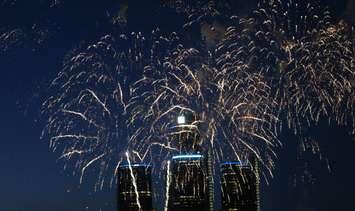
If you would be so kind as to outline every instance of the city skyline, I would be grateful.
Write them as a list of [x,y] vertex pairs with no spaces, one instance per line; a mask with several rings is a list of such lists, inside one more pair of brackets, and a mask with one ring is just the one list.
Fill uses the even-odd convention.
[[[221,181],[215,181],[215,184],[222,186],[217,190],[221,191],[222,196],[220,201],[214,201],[210,202],[210,194],[215,194],[215,187],[211,190],[208,181],[209,176],[208,171],[207,156],[202,154],[180,154],[172,157],[168,162],[169,167],[163,176],[166,177],[165,186],[164,210],[172,211],[193,210],[220,210],[224,211],[231,210],[260,211],[260,197],[259,188],[260,178],[255,173],[248,161],[237,161],[223,162],[218,166],[222,166],[216,171],[220,172]],[[155,189],[151,182],[151,166],[143,163],[132,163],[121,165],[118,172],[118,196],[117,194],[118,211],[122,210],[131,211],[140,209],[150,211],[158,209],[157,203],[153,203],[154,199],[154,195]],[[212,202],[212,207],[209,206]]]
[[[294,112],[290,122],[283,120],[281,132],[269,132],[280,129],[271,122],[261,126],[256,119],[251,125],[245,120],[233,128],[228,120],[218,126],[218,118],[206,126],[193,123],[206,134],[194,134],[195,127],[186,129],[191,133],[186,136],[172,132],[171,128],[161,123],[170,117],[144,127],[146,119],[133,119],[135,127],[125,130],[127,123],[117,118],[117,114],[127,112],[130,107],[120,107],[120,94],[113,95],[110,91],[117,77],[106,70],[117,65],[125,66],[125,60],[109,60],[113,49],[122,49],[128,56],[132,46],[136,46],[135,50],[143,52],[142,63],[152,65],[141,70],[146,74],[153,69],[151,77],[157,79],[157,83],[146,82],[151,99],[159,101],[159,96],[150,90],[159,91],[170,88],[173,92],[183,90],[173,84],[165,88],[158,83],[165,80],[174,82],[174,75],[162,76],[177,67],[187,67],[197,76],[202,88],[203,98],[186,88],[190,105],[198,115],[190,118],[197,122],[217,116],[218,108],[223,108],[222,116],[230,112],[223,99],[211,100],[215,95],[204,94],[212,89],[219,90],[223,86],[238,86],[232,83],[223,84],[218,71],[220,60],[215,59],[223,49],[212,54],[221,40],[232,48],[239,48],[240,42],[233,46],[234,31],[225,26],[231,25],[236,28],[247,25],[243,18],[249,15],[255,15],[256,1],[233,1],[231,9],[222,14],[228,16],[231,10],[238,15],[227,21],[222,18],[196,19],[206,21],[199,25],[194,22],[186,23],[187,19],[182,8],[175,10],[174,4],[163,8],[160,1],[144,2],[137,0],[125,0],[98,2],[74,1],[32,1],[0,1],[0,68],[3,74],[0,80],[2,103],[0,107],[0,129],[1,133],[0,158],[1,173],[0,210],[23,211],[74,211],[87,210],[116,211],[119,196],[116,183],[120,180],[114,176],[112,166],[120,167],[121,175],[131,178],[131,172],[126,164],[126,153],[131,157],[133,172],[141,163],[151,167],[151,184],[147,185],[152,193],[152,206],[162,208],[166,189],[165,184],[168,160],[172,172],[178,164],[177,160],[183,160],[198,152],[206,158],[204,173],[208,174],[204,188],[213,195],[203,196],[207,201],[222,202],[223,164],[232,166],[238,162],[236,155],[242,155],[241,161],[249,154],[260,155],[262,173],[260,175],[260,208],[265,211],[310,211],[351,210],[355,171],[350,167],[353,160],[351,156],[355,149],[351,123],[342,126],[337,124],[344,121],[348,109],[338,105],[325,112],[335,112],[338,118],[333,119],[313,117],[304,119],[307,126],[312,118],[317,120],[315,124],[304,129],[287,127],[287,124],[295,124],[302,115]],[[53,81],[57,82],[58,87],[65,87],[66,81],[57,79],[66,75],[71,68],[76,71],[88,70],[92,67],[103,68],[113,79],[110,83],[93,86],[98,94],[99,104],[93,106],[93,101],[66,101],[56,108],[65,113],[56,124],[45,124],[55,119],[55,107],[49,107],[44,113],[45,101],[56,94],[69,93],[66,99],[89,88],[75,83],[70,84],[81,89],[55,90],[53,95]],[[347,26],[353,26],[355,13],[354,3],[350,0],[326,0],[322,6],[328,6],[333,15],[332,22],[341,28],[328,28],[317,39],[331,43],[336,36],[327,36],[332,33],[346,34]],[[153,159],[138,162],[140,153],[150,148],[149,131],[154,131],[153,137],[166,141],[178,136],[194,140],[188,143],[176,142],[167,155],[155,149],[144,154]],[[125,72],[124,67],[119,70],[124,73],[121,93],[137,90],[136,96],[135,108],[142,108],[148,120],[161,112],[153,109],[153,115],[149,116],[150,106],[138,97],[144,92],[126,84],[134,84],[140,73]],[[76,144],[70,145],[70,136],[58,141],[68,128],[86,133],[94,144],[96,140],[92,129],[103,123],[105,127],[98,133],[105,144],[88,146]],[[163,73],[162,62],[167,57],[174,65],[182,60],[180,56],[188,53],[198,54],[188,50],[191,46],[203,52],[184,60],[181,66],[170,66],[171,70]],[[105,64],[72,65],[74,60],[82,62],[80,55],[86,55],[91,58],[103,58]],[[297,55],[308,51],[291,50],[300,43],[280,41],[282,50]],[[245,145],[235,154],[228,143],[243,144],[237,137],[250,141],[253,151]],[[278,69],[282,75],[291,60],[287,54],[279,57]],[[263,101],[266,92],[260,92],[263,97],[249,101],[267,108],[274,105],[270,100]],[[248,136],[246,128],[268,137],[259,143]],[[143,133],[127,145],[124,137],[133,133],[138,128],[144,128]],[[96,109],[90,110],[90,115],[86,116],[79,112],[85,108],[84,103],[103,112],[95,116]],[[215,141],[224,147],[216,147],[211,151],[206,141],[211,137],[217,137]],[[173,120],[182,125],[191,120],[182,115]],[[235,77],[242,88],[247,81],[230,74],[226,79]],[[249,95],[232,95],[236,102],[254,95]],[[202,65],[214,80],[210,79],[199,72]],[[73,154],[87,153],[94,156],[77,159]],[[306,117],[311,109],[300,105],[300,109]],[[81,120],[94,116],[88,127]],[[100,101],[102,96],[108,96],[117,101]],[[162,110],[171,105],[164,101],[158,107]],[[259,75],[254,74],[251,81],[258,85]],[[213,136],[211,130],[216,124],[219,135]],[[308,138],[304,145],[299,145],[301,135]],[[138,61],[129,67],[136,70],[141,67]],[[284,108],[298,103],[282,101]],[[299,82],[299,76],[294,80],[285,81],[292,87],[294,81]],[[247,106],[247,113],[255,114],[252,106]],[[317,42],[309,46],[308,50],[318,47]],[[127,37],[115,36],[123,30]],[[139,156],[135,156],[134,147],[140,149]],[[179,51],[169,54],[176,44]],[[161,41],[162,45],[154,45],[153,39]],[[257,67],[264,67],[266,63],[263,59]],[[165,99],[179,100],[170,94]],[[50,142],[61,142],[69,145],[55,145]],[[244,20],[242,25],[236,24],[235,20]],[[312,100],[311,95],[304,95],[306,100]],[[233,64],[235,57],[226,57]],[[244,59],[252,64],[255,58]],[[257,115],[264,117],[266,113],[260,111]],[[183,82],[193,82],[185,76]],[[226,30],[231,37],[224,39]],[[168,131],[170,136],[159,137]],[[338,89],[332,89],[336,93],[344,93]],[[137,40],[145,47],[135,45]],[[71,119],[70,115],[77,115],[77,119]],[[195,149],[194,153],[188,153],[190,148]],[[295,76],[302,75],[295,69]],[[187,46],[179,48],[179,42]],[[78,82],[86,81],[78,76]],[[219,86],[210,86],[217,81]],[[323,103],[332,98],[323,98]],[[51,117],[42,117],[45,112]],[[318,57],[315,53],[310,60]],[[197,18],[196,13],[189,18]],[[326,78],[324,73],[318,78]],[[347,98],[346,94],[337,97]],[[107,102],[108,110],[103,109]],[[166,37],[171,32],[177,33]],[[332,83],[336,88],[339,83]],[[95,92],[87,92],[94,96]],[[222,135],[226,131],[231,134]]]

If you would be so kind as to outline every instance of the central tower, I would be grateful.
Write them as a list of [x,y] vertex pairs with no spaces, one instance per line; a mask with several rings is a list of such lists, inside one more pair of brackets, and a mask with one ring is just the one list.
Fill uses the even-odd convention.
[[177,142],[180,147],[180,152],[172,157],[172,166],[170,174],[171,176],[171,182],[169,188],[169,193],[168,210],[170,211],[209,210],[210,205],[209,200],[211,198],[209,192],[209,186],[208,165],[208,153],[202,151],[201,146],[201,139],[197,125],[197,118],[192,114],[187,114],[186,113],[178,115],[173,140]]
[[204,166],[204,157],[199,154],[190,154],[188,155],[179,155],[173,156],[172,161],[172,167],[171,176],[172,180],[170,185],[169,194],[169,205],[168,207],[170,211],[200,210],[206,210],[207,200],[207,194],[206,177],[203,166]]

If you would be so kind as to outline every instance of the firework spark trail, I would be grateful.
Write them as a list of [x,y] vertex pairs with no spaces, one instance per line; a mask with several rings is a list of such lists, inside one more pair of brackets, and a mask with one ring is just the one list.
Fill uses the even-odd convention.
[[74,155],[77,154],[81,154],[86,153],[89,151],[84,151],[75,150],[65,153],[58,158],[60,159],[69,157],[67,158],[69,158]]
[[129,153],[127,152],[125,153],[128,164],[128,166],[130,171],[130,175],[132,180],[132,185],[133,185],[136,197],[136,202],[138,206],[139,210],[141,210],[141,206],[139,198],[139,194],[137,186],[136,178],[135,178],[131,164],[130,158],[129,157]]
[[84,173],[85,173],[86,169],[87,168],[95,162],[103,157],[104,157],[105,153],[101,155],[96,157],[90,161],[82,168],[81,172],[80,181],[80,185],[83,181]]
[[171,180],[170,165],[170,161],[167,161],[167,165],[166,178],[166,183],[165,196],[165,200],[164,211],[167,211],[168,210],[169,196],[169,192]]
[[23,30],[19,28],[15,28],[17,29],[5,29],[4,31],[0,31],[0,45],[2,53],[6,53],[8,51],[12,49],[14,49],[23,45],[25,35],[24,34]]

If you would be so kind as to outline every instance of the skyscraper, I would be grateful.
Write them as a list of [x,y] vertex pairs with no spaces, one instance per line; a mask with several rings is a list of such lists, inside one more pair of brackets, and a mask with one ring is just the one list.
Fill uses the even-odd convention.
[[248,162],[228,162],[221,164],[221,173],[222,195],[222,211],[259,211],[259,177],[257,171],[253,171],[251,164]]
[[206,174],[204,166],[205,164],[204,157],[200,154],[187,154],[183,155],[178,155],[173,157],[172,159],[171,182],[169,192],[169,200],[168,205],[169,211],[189,211],[208,210],[208,196],[207,191],[208,191]]
[[[119,167],[118,172],[118,211],[153,211],[152,200],[152,195],[151,172],[151,166],[142,164],[134,164],[130,166],[128,165],[123,165]],[[141,209],[138,208],[141,207]]]
[[214,211],[214,196],[215,192],[214,183],[214,167],[213,156],[211,150],[209,150],[207,154],[206,164],[207,170],[207,176],[208,194],[208,209],[205,211]]

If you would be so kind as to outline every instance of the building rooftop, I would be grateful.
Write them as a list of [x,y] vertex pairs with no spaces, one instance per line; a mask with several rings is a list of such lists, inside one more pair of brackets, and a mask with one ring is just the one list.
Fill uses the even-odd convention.
[[172,157],[173,160],[180,159],[199,159],[203,157],[201,154],[186,154],[182,155],[177,155]]

